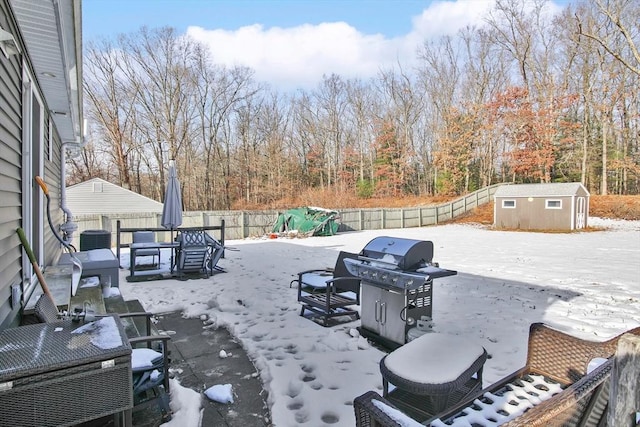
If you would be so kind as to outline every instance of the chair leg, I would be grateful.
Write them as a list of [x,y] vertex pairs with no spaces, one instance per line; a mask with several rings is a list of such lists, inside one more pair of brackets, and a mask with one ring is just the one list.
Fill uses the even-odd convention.
[[383,397],[388,397],[389,389],[388,385],[389,385],[388,381],[384,378],[383,379]]
[[171,421],[172,416],[170,406],[170,401],[169,394],[165,390],[159,391],[156,392],[161,393],[158,399],[158,406],[160,411],[162,415],[163,422]]
[[133,410],[129,409],[120,413],[114,414],[113,418],[114,426],[115,427],[132,427],[132,411]]

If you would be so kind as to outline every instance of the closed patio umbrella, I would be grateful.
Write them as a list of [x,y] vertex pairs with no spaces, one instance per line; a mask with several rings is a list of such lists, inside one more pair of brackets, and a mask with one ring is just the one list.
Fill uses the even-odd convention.
[[[173,231],[179,227],[182,223],[182,202],[180,185],[175,168],[175,164],[174,160],[170,160],[169,165],[169,176],[166,188],[163,208],[163,212],[161,220],[161,225],[165,228],[171,230],[171,240],[174,240]],[[173,269],[173,251],[172,253],[172,271]]]
[[165,196],[161,224],[163,227],[172,231],[182,225],[182,202],[180,185],[175,168],[175,161],[170,159],[169,166],[169,175],[165,193]]

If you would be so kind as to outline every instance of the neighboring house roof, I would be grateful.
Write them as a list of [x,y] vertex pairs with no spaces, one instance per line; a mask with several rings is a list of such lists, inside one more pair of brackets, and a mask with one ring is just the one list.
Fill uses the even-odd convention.
[[147,197],[121,187],[99,178],[95,178],[66,188],[67,205],[73,215],[94,214],[124,213],[147,212],[157,212],[161,213],[163,209],[163,204],[159,202]]
[[578,182],[571,183],[551,183],[529,184],[505,185],[500,186],[496,191],[493,197],[547,197],[572,196],[577,194],[580,189],[589,194],[582,184]]

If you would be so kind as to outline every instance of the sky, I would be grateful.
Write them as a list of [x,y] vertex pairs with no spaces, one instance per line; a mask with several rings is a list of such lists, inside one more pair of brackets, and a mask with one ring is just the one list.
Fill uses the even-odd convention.
[[[117,35],[135,33],[142,27],[157,28],[169,26],[209,46],[215,62],[229,66],[242,65],[253,68],[257,80],[279,89],[314,88],[324,75],[335,73],[348,78],[370,78],[381,70],[400,65],[407,68],[415,64],[417,48],[425,41],[445,35],[452,35],[465,26],[482,24],[483,16],[496,0],[456,0],[446,1],[424,0],[133,0],[84,0],[83,5],[83,39],[85,44],[103,39],[115,39]],[[556,10],[569,0],[554,0],[551,10]]]
[[[386,353],[359,334],[360,320],[347,319],[332,327],[323,327],[301,315],[296,288],[288,285],[300,271],[333,266],[339,251],[358,252],[373,238],[383,236],[430,240],[434,243],[434,260],[443,268],[457,270],[457,275],[434,280],[432,333],[452,335],[474,345],[484,347],[489,355],[484,367],[483,379],[485,387],[525,365],[528,330],[531,323],[540,322],[583,339],[603,341],[640,325],[640,221],[619,221],[589,217],[589,225],[596,230],[570,233],[548,233],[499,231],[475,224],[454,224],[417,228],[346,232],[326,237],[230,240],[225,242],[230,249],[218,264],[227,271],[204,279],[127,282],[128,253],[121,253],[120,292],[126,299],[139,299],[146,310],[158,314],[180,310],[185,317],[203,320],[203,328],[225,327],[244,348],[260,374],[274,425],[278,427],[333,425],[344,427],[356,426],[352,399],[370,390],[383,394],[379,362]],[[207,390],[219,385],[214,376],[198,390],[181,387],[179,371],[172,381],[171,405],[177,410],[167,426],[199,427],[201,403]],[[444,372],[450,372],[448,349],[443,349],[438,368]],[[219,351],[210,356],[219,359]],[[362,305],[357,310],[371,310]]]

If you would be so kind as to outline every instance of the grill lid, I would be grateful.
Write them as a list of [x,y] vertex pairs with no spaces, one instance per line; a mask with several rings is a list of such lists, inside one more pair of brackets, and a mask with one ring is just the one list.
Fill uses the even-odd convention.
[[363,249],[360,254],[360,258],[377,264],[379,263],[381,267],[398,269],[406,271],[412,271],[432,264],[434,247],[433,242],[402,238],[384,236],[380,236],[370,241]]

